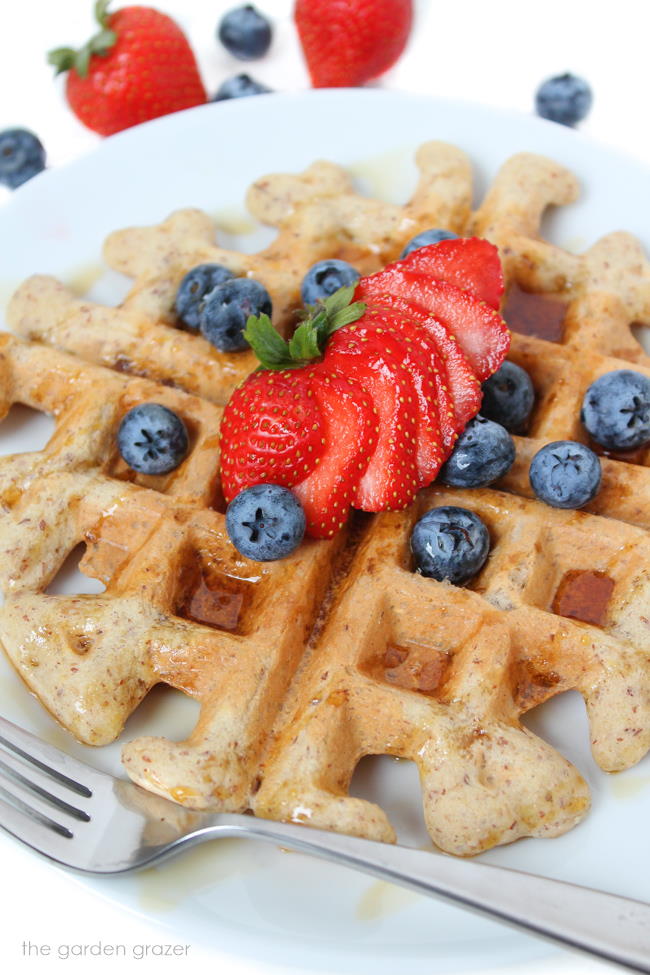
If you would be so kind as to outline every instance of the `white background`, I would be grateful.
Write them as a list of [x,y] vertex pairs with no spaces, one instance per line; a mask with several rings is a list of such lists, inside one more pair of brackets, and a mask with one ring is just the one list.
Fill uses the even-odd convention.
[[[417,21],[409,48],[398,66],[382,80],[386,87],[427,93],[439,97],[462,98],[493,106],[532,113],[535,88],[546,77],[569,70],[588,79],[594,91],[594,110],[581,128],[589,136],[650,162],[650,128],[648,124],[647,2],[632,0],[603,3],[596,0],[546,0],[542,3],[505,0],[419,0]],[[92,32],[91,0],[14,0],[6,1],[4,23],[0,32],[0,128],[16,125],[32,128],[46,145],[49,166],[60,165],[93,148],[101,140],[78,123],[64,103],[62,81],[54,82],[44,54],[52,46],[81,44]],[[149,922],[128,915],[86,893],[72,876],[60,873],[55,903],[50,889],[39,889],[33,857],[15,844],[1,844],[0,913],[3,936],[0,954],[4,971],[104,971],[112,962],[108,959],[25,959],[20,946],[24,940],[51,945],[102,942],[151,945],[171,940],[169,935]],[[257,6],[275,20],[275,39],[270,54],[260,62],[244,64],[229,57],[213,39],[220,14],[238,4],[238,0],[162,0],[157,6],[177,19],[189,35],[210,94],[226,77],[244,70],[278,91],[306,88],[308,81],[291,20],[292,0],[258,0]],[[216,946],[211,950],[193,944],[187,959],[117,962],[123,969],[152,972],[178,971],[180,966],[230,975],[275,970],[269,966],[224,957]],[[594,973],[614,972],[614,968],[570,955],[554,965],[553,972]]]

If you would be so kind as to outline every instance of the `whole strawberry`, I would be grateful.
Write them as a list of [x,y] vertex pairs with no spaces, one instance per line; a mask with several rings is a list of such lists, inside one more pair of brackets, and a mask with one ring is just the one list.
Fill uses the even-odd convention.
[[295,22],[314,87],[347,87],[357,86],[376,78],[390,68],[400,57],[407,43],[413,19],[412,0],[295,0]]
[[129,6],[110,14],[107,10],[110,0],[97,0],[94,14],[101,28],[85,46],[76,51],[71,48],[58,48],[48,53],[48,61],[56,67],[57,73],[68,71],[66,82],[66,96],[71,109],[83,124],[101,135],[108,135],[160,116],[205,103],[207,97],[194,55],[184,34],[171,18],[149,7]]

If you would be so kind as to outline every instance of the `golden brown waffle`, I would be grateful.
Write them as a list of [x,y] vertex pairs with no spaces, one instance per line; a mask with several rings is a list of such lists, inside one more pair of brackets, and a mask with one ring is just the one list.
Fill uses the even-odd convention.
[[[391,754],[413,759],[420,770],[425,818],[434,842],[449,852],[468,855],[524,835],[555,836],[577,823],[590,805],[587,785],[571,763],[520,724],[521,714],[562,691],[575,688],[586,699],[594,757],[607,771],[631,766],[650,748],[649,562],[650,486],[647,457],[604,458],[604,487],[586,512],[557,511],[527,497],[527,463],[541,443],[568,437],[584,439],[578,418],[581,395],[595,376],[628,363],[650,375],[650,363],[629,330],[632,323],[650,323],[650,268],[633,238],[612,234],[578,257],[538,239],[540,219],[547,205],[569,203],[578,192],[574,176],[547,159],[522,154],[506,163],[478,212],[470,214],[471,176],[467,158],[455,148],[431,142],[418,152],[421,180],[411,204],[399,208],[359,197],[340,168],[320,162],[300,176],[268,176],[254,185],[248,200],[252,214],[279,229],[273,245],[256,255],[235,254],[215,246],[213,223],[197,211],[180,211],[159,227],[118,232],[105,245],[108,263],[136,279],[130,294],[117,310],[83,302],[50,278],[30,278],[9,306],[9,323],[20,335],[46,345],[6,338],[2,348],[3,406],[18,402],[55,414],[57,431],[44,451],[0,460],[2,585],[7,597],[0,619],[3,646],[28,685],[59,720],[83,741],[98,744],[112,740],[150,687],[164,681],[200,700],[200,721],[186,742],[141,738],[124,746],[124,764],[134,780],[189,807],[242,810],[387,840],[395,834],[379,806],[347,795],[352,772],[364,754]],[[279,327],[289,328],[302,274],[316,258],[342,255],[367,272],[393,258],[418,229],[437,225],[488,236],[500,246],[509,284],[552,296],[566,311],[562,341],[515,335],[511,357],[529,369],[539,396],[528,436],[517,438],[517,463],[498,490],[427,489],[408,512],[359,517],[333,542],[306,542],[289,560],[261,565],[242,559],[227,540],[216,478],[219,406],[252,364],[248,356],[220,356],[201,339],[173,328],[172,301],[179,279],[195,263],[213,259],[262,280],[272,293]],[[407,541],[413,521],[439,503],[459,504],[478,512],[490,529],[492,551],[484,571],[465,589],[412,573]],[[125,410],[146,399],[161,402],[182,414],[192,433],[192,450],[183,465],[167,478],[132,477],[114,452],[115,430]],[[86,542],[82,569],[107,585],[100,596],[52,596],[44,590],[76,543]]]
[[459,230],[469,215],[470,174],[467,160],[455,148],[435,142],[421,148],[417,157],[421,176],[412,200],[404,207],[359,197],[345,171],[331,163],[317,162],[299,176],[277,175],[262,178],[250,188],[246,201],[253,217],[278,229],[277,237],[267,249],[252,255],[225,250],[214,242],[219,233],[210,216],[197,210],[179,210],[157,227],[132,228],[110,235],[103,252],[109,266],[135,280],[133,288],[119,308],[109,308],[81,300],[53,278],[40,275],[29,278],[14,296],[7,313],[9,326],[24,337],[43,341],[99,364],[174,384],[223,405],[239,382],[258,365],[252,353],[222,354],[201,337],[175,329],[174,299],[179,283],[188,269],[206,261],[224,264],[236,274],[254,277],[267,287],[272,299],[274,324],[284,333],[295,323],[294,311],[300,304],[300,284],[306,270],[317,260],[333,256],[353,262],[365,274],[386,264],[412,235],[438,221]]

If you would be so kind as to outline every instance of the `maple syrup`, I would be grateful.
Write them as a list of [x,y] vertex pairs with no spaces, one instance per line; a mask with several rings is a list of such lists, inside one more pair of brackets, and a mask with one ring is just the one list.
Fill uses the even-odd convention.
[[604,448],[590,437],[588,445],[597,455],[606,457],[621,462],[645,466],[648,455],[648,445],[646,444],[638,448],[625,451],[616,451]]
[[448,654],[425,647],[415,646],[406,647],[397,645],[390,645],[383,654],[370,660],[367,668],[374,677],[404,689],[418,691],[425,694],[432,694],[437,691],[444,679],[450,658]]
[[555,594],[552,605],[552,610],[555,614],[603,627],[606,619],[607,608],[614,586],[614,581],[606,573],[592,570],[571,570],[564,575]]
[[184,572],[179,589],[180,597],[176,610],[177,615],[194,622],[230,632],[238,631],[241,616],[247,601],[246,597],[251,584],[216,572],[210,572],[206,566],[193,567]]
[[558,298],[525,291],[515,282],[509,290],[502,314],[504,319],[511,330],[524,335],[528,335],[553,342],[562,342],[567,303]]

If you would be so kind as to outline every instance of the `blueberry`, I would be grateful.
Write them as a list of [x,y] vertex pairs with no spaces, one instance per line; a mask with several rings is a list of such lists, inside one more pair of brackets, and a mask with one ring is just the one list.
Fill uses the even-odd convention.
[[359,272],[351,265],[343,260],[331,259],[317,262],[308,271],[303,279],[301,287],[301,294],[304,304],[312,305],[328,297],[340,288],[346,286],[350,286],[356,283],[360,276]]
[[600,488],[601,478],[601,466],[598,456],[586,446],[578,442],[570,441],[557,441],[546,445],[535,454],[530,466],[529,476],[531,487],[539,499],[554,507],[570,509],[582,507],[594,498]]
[[233,544],[245,557],[259,561],[268,561],[283,558],[295,550],[304,536],[306,521],[301,504],[289,489],[275,484],[258,484],[244,490],[231,501],[226,511],[226,529]]
[[231,55],[240,60],[254,60],[265,55],[270,47],[272,36],[271,25],[267,18],[256,10],[253,5],[248,4],[230,11],[223,16],[218,27],[218,38]]
[[443,506],[429,510],[414,526],[410,543],[415,562],[417,572],[440,581],[447,580],[458,585],[464,584],[480,571],[488,556],[490,545],[488,530],[482,520],[472,511],[456,506]]
[[248,74],[242,73],[225,80],[221,85],[211,101],[217,102],[217,101],[250,96],[259,94],[270,93],[271,89],[259,82],[253,79]]
[[443,240],[452,239],[457,239],[458,235],[448,230],[435,228],[432,228],[419,233],[408,242],[401,253],[400,258],[404,258],[413,251],[425,246],[438,243]]
[[256,316],[263,313],[272,316],[272,303],[266,288],[255,280],[246,278],[234,278],[219,285],[206,295],[202,304],[199,317],[199,325],[201,333],[208,341],[218,349],[225,352],[238,351],[250,348],[243,334],[249,316]]
[[121,422],[118,432],[118,448],[123,459],[131,468],[143,474],[156,475],[168,473],[178,467],[187,453],[189,442],[187,430],[183,421],[178,415],[163,405],[147,402],[134,407],[126,413]]
[[515,457],[515,447],[511,436],[503,426],[479,415],[469,422],[459,437],[452,453],[440,470],[439,477],[443,483],[459,487],[481,487],[490,484],[505,474],[513,464]]
[[569,126],[573,126],[586,117],[591,107],[592,101],[592,91],[586,81],[568,72],[548,79],[539,87],[536,93],[535,102],[537,114],[546,119]]
[[199,322],[200,308],[205,296],[217,286],[232,278],[232,272],[222,265],[206,263],[193,268],[185,275],[180,284],[175,298],[175,310],[182,324],[190,330],[199,331]]
[[534,404],[535,394],[530,377],[524,369],[507,359],[496,372],[482,384],[483,398],[481,408],[482,415],[502,425],[506,430],[516,433],[525,430]]
[[39,139],[30,131],[20,128],[12,128],[0,132],[0,182],[11,189],[15,189],[40,172],[45,168],[45,150]]
[[650,379],[638,372],[624,369],[605,373],[591,384],[584,395],[581,412],[581,421],[593,439],[606,449],[621,451],[637,449],[650,441]]

